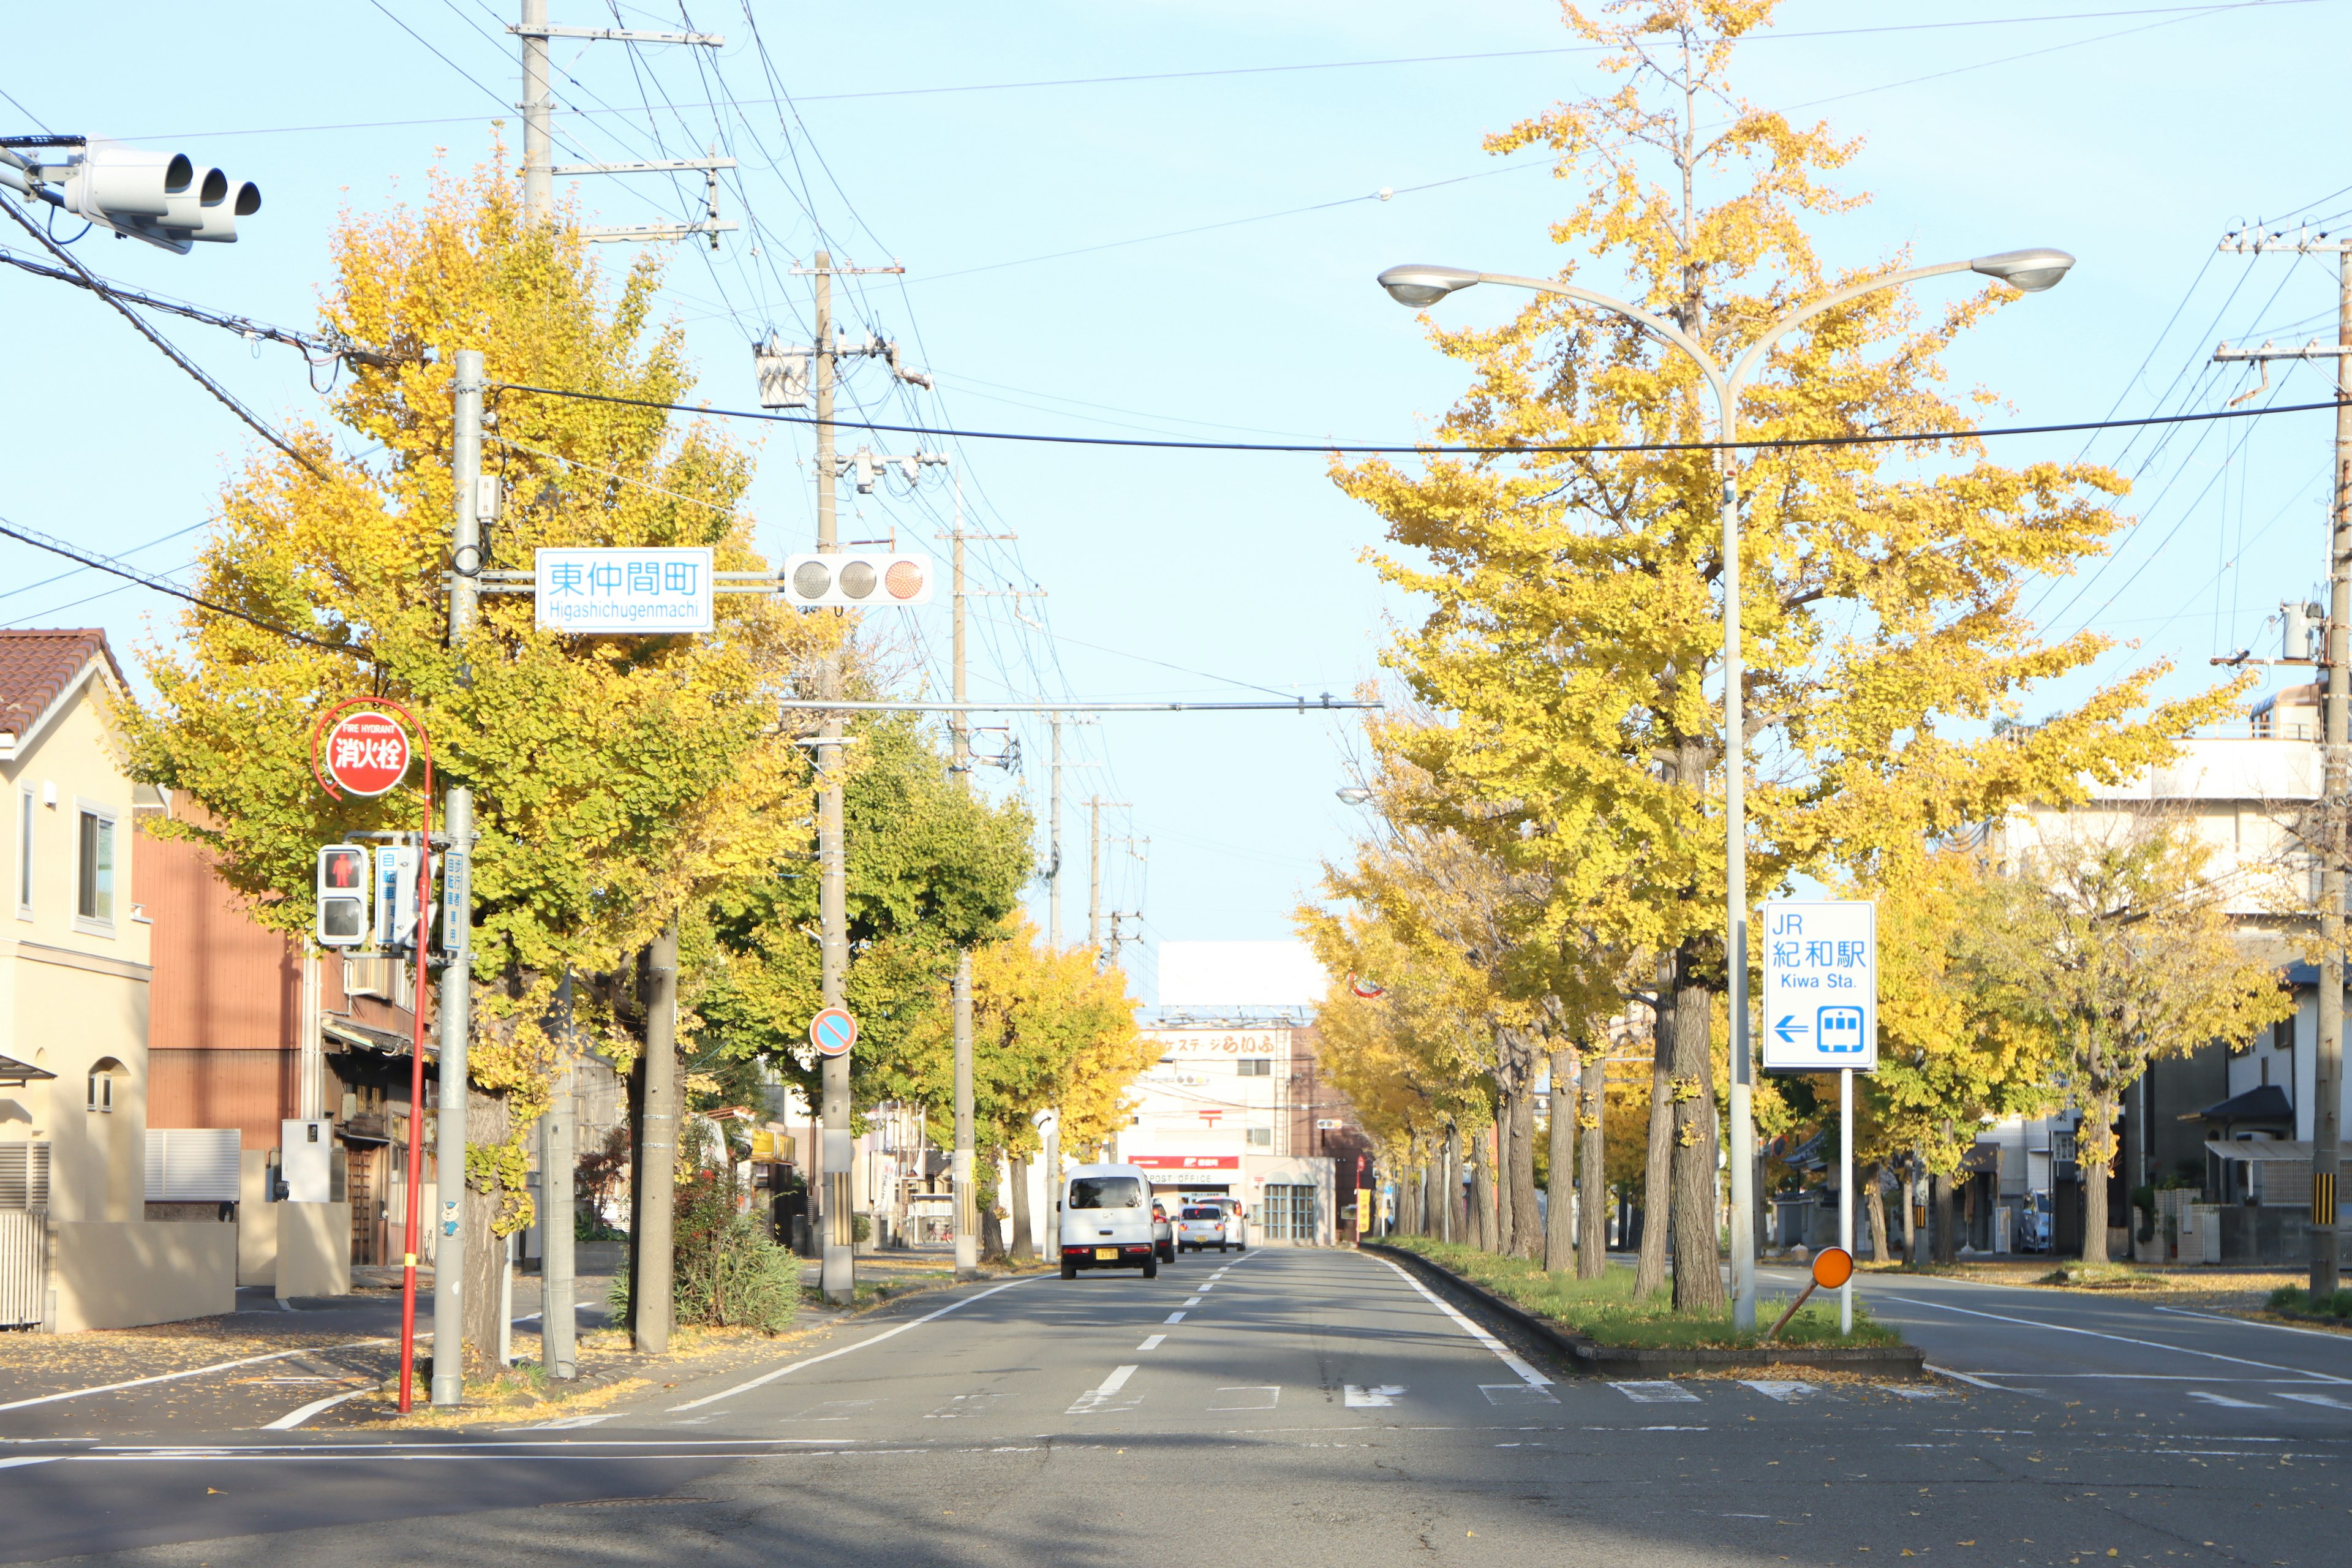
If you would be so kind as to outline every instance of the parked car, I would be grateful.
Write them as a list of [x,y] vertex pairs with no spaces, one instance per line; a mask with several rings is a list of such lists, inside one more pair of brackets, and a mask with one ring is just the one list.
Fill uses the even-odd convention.
[[1204,1250],[1213,1245],[1221,1252],[1228,1251],[1238,1240],[1238,1220],[1224,1208],[1212,1205],[1196,1205],[1181,1208],[1177,1228],[1177,1250]]
[[1163,1204],[1155,1201],[1152,1205],[1152,1233],[1157,1254],[1160,1261],[1173,1263],[1177,1253],[1174,1228]]
[[1160,1239],[1165,1222],[1155,1221],[1148,1174],[1139,1167],[1126,1164],[1080,1164],[1069,1171],[1057,1202],[1057,1234],[1062,1278],[1074,1279],[1081,1268],[1139,1268],[1146,1279],[1155,1279],[1161,1260]]

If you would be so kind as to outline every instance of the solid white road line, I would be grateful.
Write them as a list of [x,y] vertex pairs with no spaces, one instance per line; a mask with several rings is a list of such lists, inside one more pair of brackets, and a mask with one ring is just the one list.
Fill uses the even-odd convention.
[[1403,1267],[1390,1259],[1382,1258],[1375,1259],[1392,1270],[1416,1291],[1453,1320],[1456,1325],[1481,1343],[1530,1386],[1549,1386],[1552,1381],[1514,1353],[1491,1333],[1472,1321],[1425,1286]]
[[2334,1331],[2259,1321],[2231,1315],[2159,1306],[2153,1307],[2156,1311],[2240,1326],[2256,1328],[2334,1340],[2340,1343],[2345,1342],[2345,1336]]
[[329,1396],[306,1405],[264,1426],[261,1430],[292,1430],[307,1420],[368,1390],[362,1387]]
[[2339,1377],[2306,1369],[2152,1341],[2046,1321],[1945,1305],[1937,1302],[1886,1295],[1881,1299],[1949,1312],[2012,1323],[2053,1331],[2075,1334],[2158,1350],[2172,1355],[2189,1355],[2275,1371],[2294,1373],[2315,1381],[2342,1384],[2352,1384],[2352,1378]]
[[385,1344],[396,1342],[386,1338],[375,1338],[326,1346],[314,1346],[275,1352],[171,1373],[68,1391],[0,1404],[0,1412],[206,1374],[304,1354]]
[[1154,1334],[1146,1339],[1138,1348],[1139,1352],[1147,1352],[1156,1349],[1169,1337],[1164,1334]]
[[[2003,1392],[2020,1392],[1989,1381],[1983,1376],[1957,1371],[1931,1363],[1923,1363],[1923,1370],[1932,1374],[1952,1378],[1983,1389]],[[2024,1376],[2029,1374],[1994,1374]]]
[[761,1386],[797,1371],[877,1343],[1000,1292],[1051,1276],[1037,1276],[1025,1279],[1016,1279],[959,1300],[929,1313],[854,1344],[826,1353],[798,1360],[716,1394],[668,1408],[671,1414],[700,1407]]
[[2204,1390],[2186,1390],[2186,1397],[2216,1405],[2235,1408],[2263,1409],[2268,1407],[2259,1402],[2244,1400]]

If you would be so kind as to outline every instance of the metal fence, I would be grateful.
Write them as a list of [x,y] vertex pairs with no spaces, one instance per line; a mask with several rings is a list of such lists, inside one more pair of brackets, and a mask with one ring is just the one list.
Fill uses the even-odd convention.
[[0,1142],[0,1329],[37,1328],[43,1320],[47,1295],[47,1222],[50,1147],[47,1142]]

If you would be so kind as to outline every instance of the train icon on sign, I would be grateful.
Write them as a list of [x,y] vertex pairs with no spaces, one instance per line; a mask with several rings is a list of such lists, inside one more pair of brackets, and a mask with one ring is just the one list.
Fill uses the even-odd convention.
[[1817,1015],[1816,1049],[1822,1054],[1864,1054],[1864,1016],[1862,1008],[1851,1005],[1828,1005],[1819,1008]]

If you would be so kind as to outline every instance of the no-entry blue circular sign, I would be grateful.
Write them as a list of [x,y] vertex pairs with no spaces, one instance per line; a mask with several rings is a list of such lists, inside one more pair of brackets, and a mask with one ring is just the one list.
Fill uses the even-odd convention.
[[821,1055],[830,1058],[847,1054],[857,1036],[857,1026],[853,1016],[844,1009],[835,1007],[823,1010],[814,1016],[810,1026],[810,1038]]

